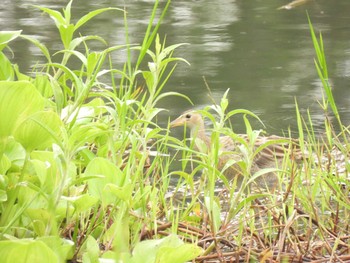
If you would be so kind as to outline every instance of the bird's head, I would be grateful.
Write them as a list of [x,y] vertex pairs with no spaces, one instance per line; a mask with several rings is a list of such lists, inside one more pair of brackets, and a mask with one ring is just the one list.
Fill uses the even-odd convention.
[[185,126],[190,129],[198,128],[202,128],[204,125],[203,120],[201,114],[195,111],[191,110],[185,112],[176,119],[170,123],[170,126],[171,128],[181,126]]

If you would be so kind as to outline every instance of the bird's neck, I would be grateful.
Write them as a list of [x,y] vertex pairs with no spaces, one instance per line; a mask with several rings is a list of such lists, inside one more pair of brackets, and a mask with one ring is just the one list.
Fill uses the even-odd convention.
[[205,127],[203,121],[202,123],[198,123],[200,124],[196,126],[191,129],[191,138],[196,139],[196,138],[201,140],[208,146],[206,147],[210,147],[210,140],[206,134],[206,132]]

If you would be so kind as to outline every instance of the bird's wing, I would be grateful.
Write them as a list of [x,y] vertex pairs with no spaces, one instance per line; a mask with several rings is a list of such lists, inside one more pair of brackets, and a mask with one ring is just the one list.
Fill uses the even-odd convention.
[[[254,162],[260,167],[266,167],[276,162],[283,160],[286,156],[293,159],[297,160],[301,160],[304,156],[299,147],[298,140],[293,139],[289,138],[273,135],[267,137],[263,136],[259,136],[254,142],[254,147],[253,151],[254,157]],[[220,137],[220,141],[225,151],[233,151],[237,152],[237,146],[242,144],[238,141],[240,140],[235,141],[229,136]],[[239,134],[238,136],[249,144],[249,137],[245,134]]]
[[258,137],[255,143],[256,149],[261,146],[261,150],[256,154],[255,161],[258,166],[263,167],[267,165],[272,162],[277,162],[281,161],[287,157],[293,160],[301,160],[304,156],[299,146],[298,140],[293,139],[289,138],[272,135],[267,137]]

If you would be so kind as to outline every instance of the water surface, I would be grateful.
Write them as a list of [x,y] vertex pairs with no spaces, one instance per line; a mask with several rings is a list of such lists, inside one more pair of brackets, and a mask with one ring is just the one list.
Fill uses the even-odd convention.
[[[246,1],[224,0],[211,1],[207,0],[175,0],[171,5],[160,31],[162,37],[167,36],[167,44],[186,43],[190,44],[178,49],[175,55],[185,58],[192,65],[180,64],[164,91],[176,91],[186,94],[193,102],[195,108],[202,108],[212,104],[212,100],[219,102],[224,92],[229,89],[230,109],[242,108],[250,110],[259,116],[265,124],[267,132],[280,134],[289,128],[296,133],[295,101],[296,99],[303,115],[309,109],[317,131],[323,133],[324,112],[318,104],[322,97],[322,89],[314,65],[314,53],[307,20],[306,11],[308,12],[316,30],[322,32],[331,80],[334,88],[334,95],[345,125],[350,123],[348,79],[350,75],[350,6],[347,0],[330,1],[326,0],[311,1],[292,10],[277,10],[289,1],[275,0],[271,1],[253,0]],[[56,28],[49,18],[30,5],[39,5],[60,9],[65,6],[66,1],[42,0],[4,0],[0,6],[0,22],[3,30],[23,30],[24,34],[36,35],[53,53],[61,48]],[[149,0],[131,1],[112,0],[108,1],[76,0],[73,4],[73,17],[77,18],[94,9],[112,6],[127,9],[131,43],[141,43],[154,2]],[[83,32],[87,34],[99,34],[107,40],[111,46],[125,42],[122,12],[106,12],[84,26]],[[24,40],[18,40],[10,44],[15,56],[12,60],[17,62],[23,71],[29,71],[31,65],[42,58],[40,51]],[[161,125],[166,125],[168,118],[174,118],[183,111],[192,107],[188,102],[180,98],[172,97],[161,102],[158,106],[169,110],[161,115],[159,120]],[[239,120],[234,120],[236,132],[244,132],[244,128]],[[112,58],[121,63],[126,59],[122,54],[117,54]],[[205,84],[203,76],[211,90],[211,99]],[[258,129],[263,126],[253,121],[254,128]]]

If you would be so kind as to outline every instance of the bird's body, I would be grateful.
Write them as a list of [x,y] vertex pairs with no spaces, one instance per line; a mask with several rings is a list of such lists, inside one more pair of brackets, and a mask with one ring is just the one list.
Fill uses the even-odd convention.
[[[276,167],[277,164],[282,162],[287,156],[296,160],[302,159],[303,155],[298,146],[297,141],[292,139],[273,135],[268,137],[260,136],[255,137],[253,142],[249,142],[249,136],[245,134],[239,134],[234,137],[228,136],[219,137],[220,152],[224,153],[220,155],[218,169],[222,169],[229,160],[234,160],[233,165],[226,171],[225,175],[231,179],[235,176],[242,173],[241,169],[238,162],[245,158],[242,149],[242,144],[251,146],[253,155],[253,160],[250,173],[253,173],[261,169]],[[211,139],[207,136],[204,122],[200,113],[195,111],[187,111],[171,122],[170,127],[185,126],[190,129],[191,138],[196,138],[195,148],[198,150],[202,148],[199,144],[203,142],[210,151],[212,144]]]

